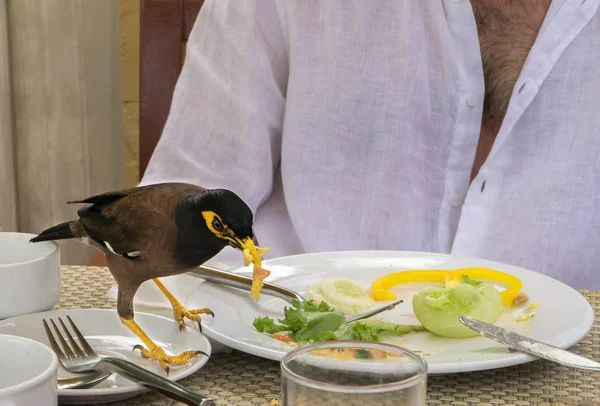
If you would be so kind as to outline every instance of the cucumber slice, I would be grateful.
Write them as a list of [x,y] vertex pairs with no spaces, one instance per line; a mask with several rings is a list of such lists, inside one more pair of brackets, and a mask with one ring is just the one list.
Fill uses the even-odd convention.
[[307,297],[308,299],[313,301],[313,303],[317,305],[322,301],[324,300],[324,299],[320,291],[320,284],[315,284],[310,286],[307,293]]
[[323,300],[336,310],[348,314],[358,314],[366,311],[373,307],[376,302],[370,296],[366,289],[357,283],[347,278],[327,278],[320,282],[319,293]]

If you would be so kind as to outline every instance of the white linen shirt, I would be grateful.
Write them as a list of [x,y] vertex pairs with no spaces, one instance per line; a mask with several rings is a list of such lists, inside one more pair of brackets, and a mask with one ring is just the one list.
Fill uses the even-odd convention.
[[[255,232],[260,244],[271,248],[268,258],[300,253],[345,250],[403,250],[450,253],[493,260],[528,268],[555,278],[575,288],[600,289],[600,25],[599,0],[554,0],[517,81],[503,122],[488,159],[470,185],[470,175],[481,127],[484,81],[476,24],[469,0],[370,1],[358,0],[288,1],[208,0],[203,7],[188,42],[185,64],[175,90],[170,116],[141,184],[177,181],[231,189],[247,202],[255,214]],[[241,255],[228,247],[214,259],[231,267],[241,265]]]

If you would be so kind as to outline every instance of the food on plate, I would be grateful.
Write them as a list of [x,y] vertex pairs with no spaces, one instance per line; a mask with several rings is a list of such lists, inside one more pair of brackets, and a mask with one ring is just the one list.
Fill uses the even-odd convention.
[[327,303],[322,302],[317,305],[310,301],[301,302],[293,301],[292,306],[283,308],[285,317],[277,322],[267,316],[255,318],[253,325],[260,332],[270,334],[276,339],[287,343],[300,344],[308,342],[338,340],[380,341],[380,336],[399,336],[413,332],[425,331],[424,327],[416,325],[402,325],[374,320],[362,320],[346,323],[344,313],[333,310]]
[[515,306],[519,306],[522,304],[526,303],[529,299],[527,295],[523,292],[521,292],[513,299],[512,304]]
[[244,266],[248,266],[252,262],[254,265],[252,283],[250,295],[254,300],[258,301],[260,297],[260,291],[263,286],[265,278],[270,275],[270,271],[262,268],[261,260],[269,249],[266,247],[258,247],[253,245],[242,251],[244,259]]
[[320,283],[311,286],[308,291],[308,297],[313,303],[318,304],[324,301],[334,310],[347,314],[358,314],[363,313],[370,309],[375,303],[368,291],[359,284],[347,278],[332,278],[324,278]]
[[394,323],[381,320],[367,319],[356,321],[349,324],[360,324],[366,327],[373,329],[379,333],[379,337],[382,338],[388,336],[399,336],[407,334],[414,332],[422,332],[427,330],[424,326],[399,324]]
[[517,322],[524,322],[532,318],[536,315],[536,312],[531,310],[529,310],[520,315],[514,320]]
[[458,319],[462,316],[470,316],[476,319],[492,324],[496,322],[503,311],[501,295],[493,284],[473,280],[464,275],[462,283],[456,284],[452,283],[445,287],[427,287],[413,297],[413,310],[420,323],[428,330],[440,336],[458,338],[475,336],[479,334],[464,325]]
[[369,359],[380,360],[400,357],[400,354],[377,349],[357,348],[331,348],[327,349],[314,350],[310,352],[313,355],[327,356],[327,357],[345,360],[354,360]]
[[540,304],[536,302],[537,303],[532,303],[528,305],[526,309],[519,315],[515,318],[515,322],[521,323],[529,320],[534,317],[537,313],[536,309],[540,306]]
[[[284,310],[285,318],[276,321],[267,316],[255,318],[253,325],[260,332],[269,334],[279,341],[295,345],[306,342],[336,340],[378,341],[382,339],[417,332],[427,331],[439,336],[451,338],[462,338],[478,336],[477,332],[463,325],[458,319],[462,316],[468,316],[492,324],[498,321],[506,306],[517,306],[527,302],[530,298],[521,290],[522,284],[519,279],[506,273],[484,268],[464,268],[455,270],[416,270],[393,273],[382,277],[371,283],[371,294],[358,283],[344,277],[329,277],[309,287],[308,296],[310,300],[302,303],[296,301]],[[367,319],[346,323],[345,314],[356,314],[366,312],[376,304],[376,300],[394,300],[397,296],[389,290],[396,285],[427,281],[434,282],[413,296],[412,309],[420,325],[402,325],[388,321]],[[535,312],[530,312],[522,315],[518,321],[523,321],[532,317]],[[496,284],[505,286],[503,291],[499,291]],[[537,307],[532,305],[527,310]]]
[[522,282],[515,276],[502,272],[485,268],[463,268],[454,270],[414,270],[398,272],[386,275],[376,280],[372,284],[372,295],[375,300],[394,300],[398,297],[388,289],[401,284],[416,282],[440,282],[445,283],[446,287],[458,286],[464,276],[474,279],[481,279],[500,284],[505,285],[506,289],[501,292],[502,304],[508,307],[518,295],[522,287]]

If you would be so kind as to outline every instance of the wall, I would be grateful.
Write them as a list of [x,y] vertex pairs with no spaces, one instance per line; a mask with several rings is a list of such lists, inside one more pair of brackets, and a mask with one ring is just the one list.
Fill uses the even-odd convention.
[[122,89],[122,98],[125,156],[125,177],[127,186],[132,187],[137,185],[139,179],[138,172],[139,150],[139,69],[140,45],[140,0],[120,0],[121,53]]
[[[121,99],[119,4],[117,0],[88,1],[84,0],[0,0],[0,140],[2,167],[0,202],[0,230],[38,233],[50,226],[76,218],[77,205],[68,205],[65,201],[78,199],[124,186],[123,117]],[[64,264],[80,264],[89,262],[93,251],[78,242],[61,242],[61,259]]]
[[16,186],[15,168],[16,164],[13,124],[13,109],[10,68],[10,46],[8,22],[8,0],[0,0],[0,188],[0,231],[18,231],[18,220]]

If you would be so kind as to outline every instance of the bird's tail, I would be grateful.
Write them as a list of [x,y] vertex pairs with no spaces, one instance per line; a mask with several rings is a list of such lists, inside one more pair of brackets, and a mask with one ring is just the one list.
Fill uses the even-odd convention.
[[79,221],[71,221],[62,223],[49,228],[43,231],[37,236],[31,239],[30,242],[37,242],[54,240],[69,239],[74,238],[81,237],[82,228]]

